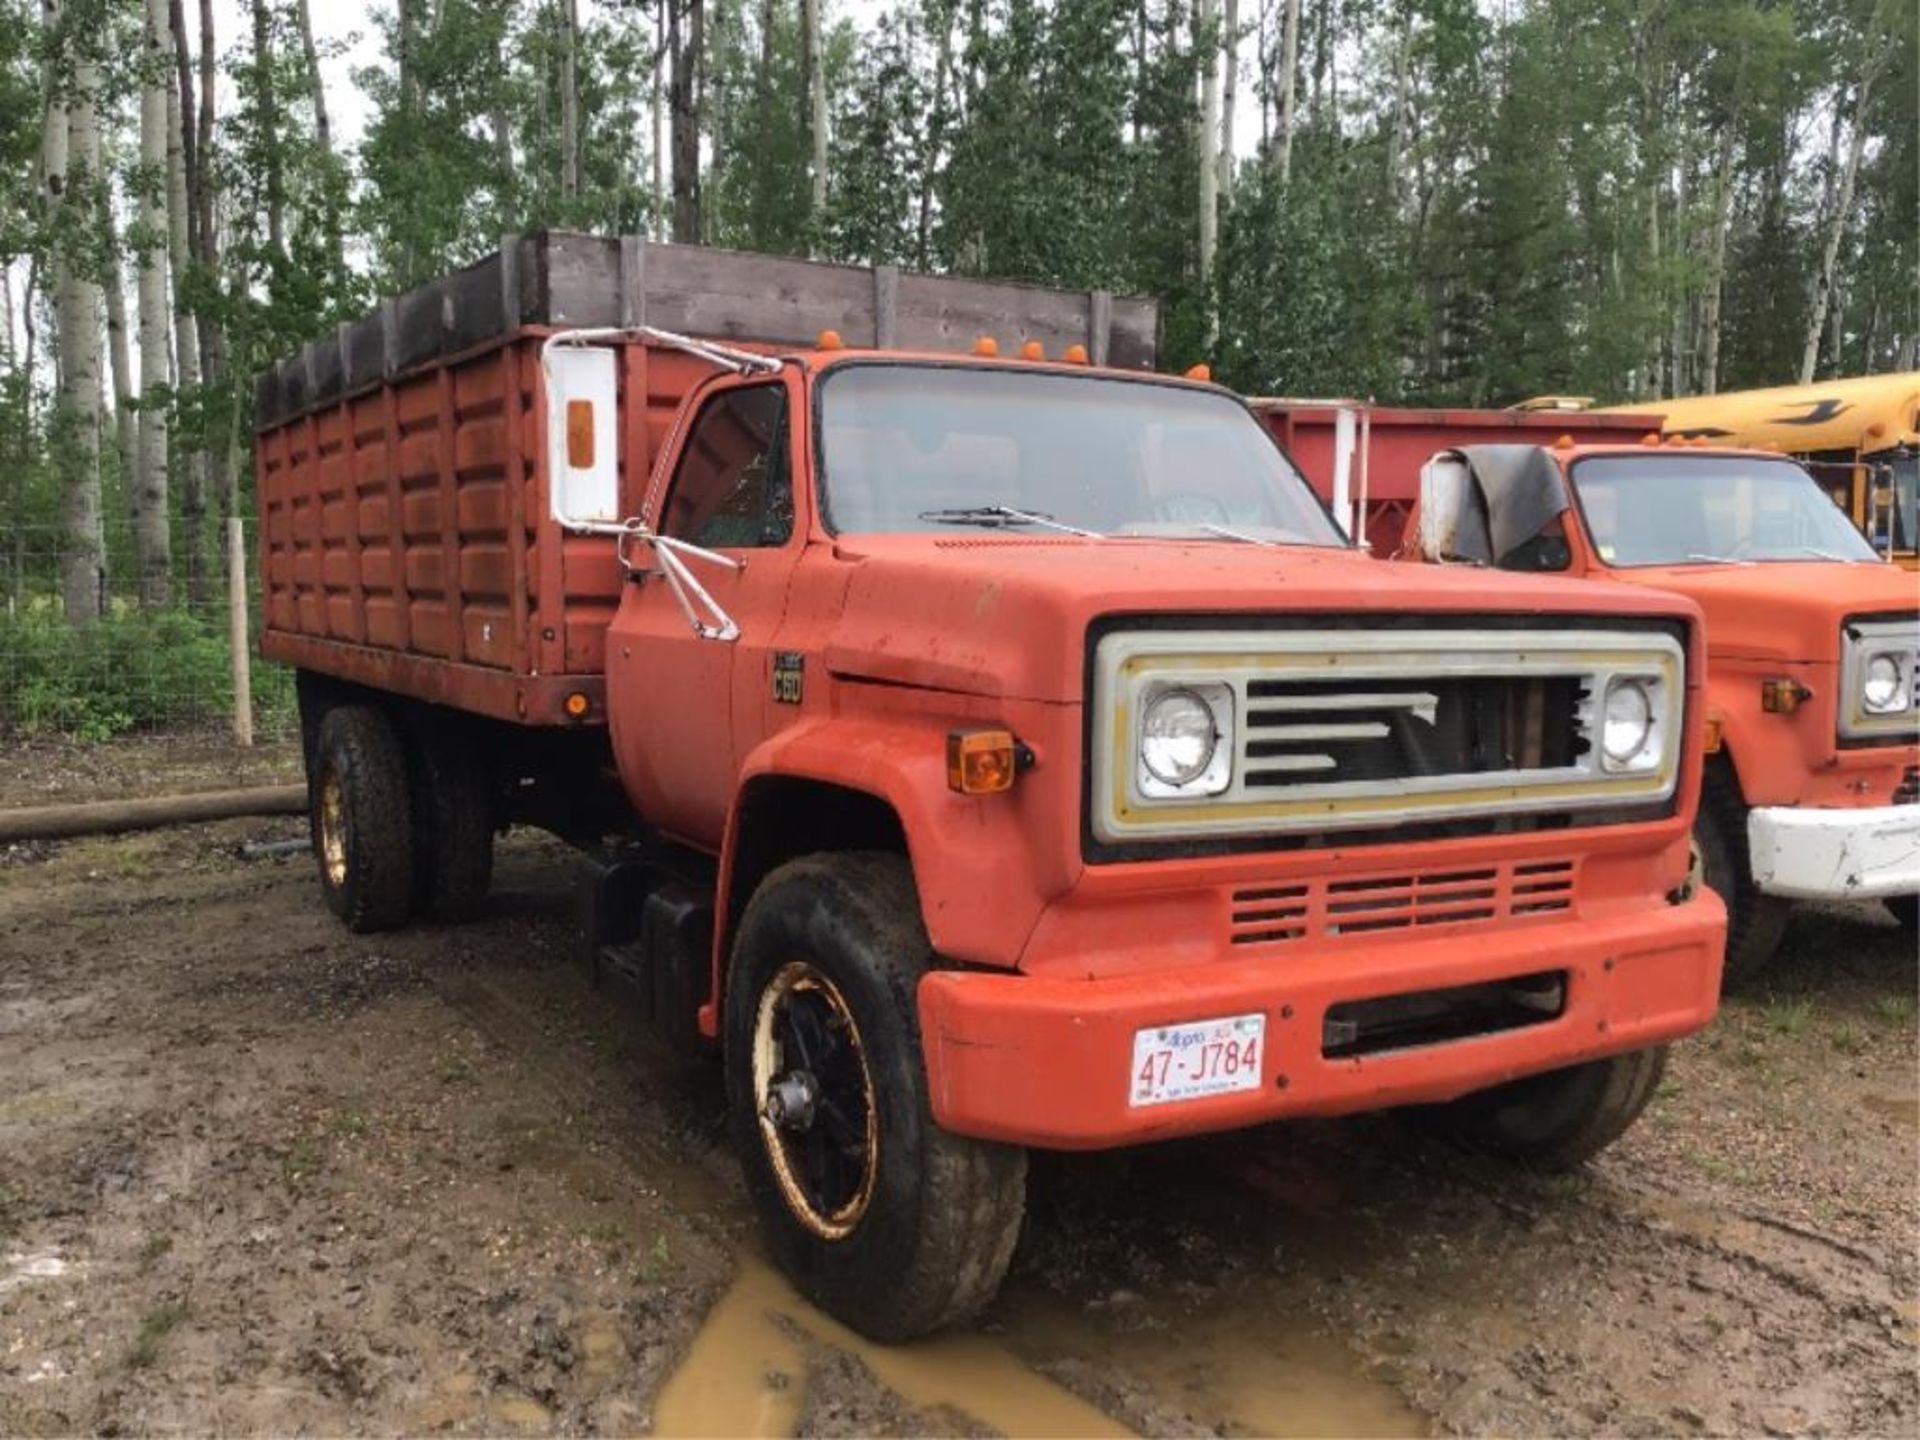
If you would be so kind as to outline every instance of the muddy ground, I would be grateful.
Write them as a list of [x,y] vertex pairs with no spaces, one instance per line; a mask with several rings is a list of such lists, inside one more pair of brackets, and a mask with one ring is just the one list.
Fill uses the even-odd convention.
[[[1268,1129],[1116,1156],[1038,1159],[1027,1227],[1005,1295],[977,1332],[898,1350],[874,1350],[799,1303],[760,1262],[725,1143],[717,1073],[666,1066],[586,986],[568,957],[568,855],[537,837],[505,843],[490,917],[474,926],[361,938],[343,933],[318,902],[307,856],[274,850],[303,826],[277,819],[0,850],[0,1433],[313,1432],[1102,1433],[1912,1434],[1920,1424],[1920,1197],[1915,955],[1874,910],[1798,918],[1770,990],[1733,1002],[1710,1033],[1681,1047],[1647,1120],[1580,1178],[1543,1181],[1458,1157],[1384,1119]],[[0,756],[0,806],[286,778],[296,763],[284,746],[238,764],[214,741],[194,746],[40,747]]]

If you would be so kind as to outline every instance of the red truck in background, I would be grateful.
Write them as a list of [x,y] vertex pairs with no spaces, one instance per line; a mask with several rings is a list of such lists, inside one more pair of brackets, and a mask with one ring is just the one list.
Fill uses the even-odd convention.
[[1401,556],[1656,588],[1696,600],[1707,618],[1706,769],[1696,829],[1708,884],[1725,898],[1730,916],[1725,972],[1729,985],[1751,977],[1774,956],[1792,904],[1809,900],[1880,900],[1911,932],[1920,900],[1920,594],[1912,574],[1882,559],[1800,463],[1782,455],[1679,440],[1633,444],[1575,443],[1569,435],[1550,447],[1463,444],[1432,456]]
[[1493,410],[1384,407],[1361,401],[1256,397],[1248,403],[1330,509],[1341,527],[1377,556],[1391,556],[1399,549],[1405,526],[1418,497],[1422,468],[1438,450],[1466,444],[1548,444],[1563,433],[1589,444],[1632,443],[1658,424],[1658,417],[1558,408],[1541,401],[1538,408]]
[[1649,590],[1376,563],[1351,548],[1243,402],[1212,384],[1151,374],[1158,317],[1151,303],[545,233],[387,305],[262,375],[255,396],[267,655],[296,667],[321,892],[355,930],[471,915],[484,902],[497,830],[540,824],[583,849],[582,948],[596,978],[671,1043],[719,1051],[739,1158],[774,1256],[811,1299],[873,1337],[903,1339],[967,1317],[993,1296],[1019,1233],[1027,1148],[1102,1148],[1302,1116],[1398,1108],[1459,1142],[1541,1166],[1573,1166],[1624,1131],[1653,1094],[1667,1046],[1715,1012],[1726,914],[1691,865],[1689,836],[1702,761],[1698,608]]

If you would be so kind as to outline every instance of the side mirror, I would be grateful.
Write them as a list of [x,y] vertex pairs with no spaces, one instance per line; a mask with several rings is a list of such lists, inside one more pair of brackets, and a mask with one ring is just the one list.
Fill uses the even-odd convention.
[[1430,563],[1446,563],[1465,558],[1460,542],[1462,525],[1485,525],[1480,517],[1477,490],[1466,461],[1458,455],[1446,451],[1429,458],[1420,473],[1417,543],[1421,557]]
[[618,472],[616,352],[594,345],[548,344],[543,356],[551,517],[564,527],[616,526],[621,522]]

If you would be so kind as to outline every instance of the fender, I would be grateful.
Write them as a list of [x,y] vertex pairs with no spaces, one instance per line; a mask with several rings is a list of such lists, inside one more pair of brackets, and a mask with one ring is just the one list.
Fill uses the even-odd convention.
[[945,768],[946,722],[903,717],[820,717],[803,721],[764,741],[746,756],[731,804],[722,847],[714,932],[712,1001],[701,1011],[701,1028],[715,1035],[736,910],[734,887],[744,819],[744,802],[756,780],[772,776],[819,783],[871,796],[893,810],[905,839],[924,921],[935,952],[955,962],[1006,969],[1015,967],[1047,903],[1070,886],[1081,868],[1075,844],[1057,852],[1039,850],[1049,836],[1069,841],[1078,832],[1050,813],[1058,786],[1035,784],[1036,776],[1025,776],[1009,793],[969,797],[949,790]]

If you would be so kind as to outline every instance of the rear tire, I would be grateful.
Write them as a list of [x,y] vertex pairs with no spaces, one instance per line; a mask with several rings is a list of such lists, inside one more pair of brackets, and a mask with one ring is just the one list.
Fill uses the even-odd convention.
[[485,909],[493,866],[493,808],[488,769],[479,748],[457,728],[424,726],[411,737],[408,754],[413,781],[412,805],[415,899],[419,912],[438,923],[458,923],[476,918]]
[[1026,1155],[1023,1149],[959,1137],[937,1127],[930,1109],[918,1021],[917,982],[933,960],[909,866],[897,854],[853,853],[805,857],[774,870],[748,904],[734,947],[725,1007],[725,1061],[730,1117],[747,1185],[778,1264],[812,1302],[875,1341],[902,1341],[966,1320],[992,1300],[1010,1261],[1024,1210]]
[[1752,980],[1778,951],[1791,908],[1784,898],[1763,894],[1753,883],[1747,833],[1747,809],[1730,774],[1716,765],[1704,778],[1694,835],[1701,850],[1705,883],[1723,898],[1729,916],[1722,985],[1723,991],[1732,991]]
[[413,834],[407,767],[403,747],[387,715],[373,706],[348,705],[329,709],[321,723],[309,783],[311,829],[324,899],[349,930],[358,934],[394,928],[407,922],[413,907]]
[[1539,1171],[1559,1172],[1575,1169],[1621,1136],[1639,1116],[1654,1095],[1666,1065],[1667,1047],[1659,1046],[1530,1077],[1462,1097],[1450,1103],[1409,1112],[1415,1123],[1464,1150],[1497,1156]]

